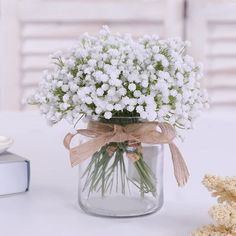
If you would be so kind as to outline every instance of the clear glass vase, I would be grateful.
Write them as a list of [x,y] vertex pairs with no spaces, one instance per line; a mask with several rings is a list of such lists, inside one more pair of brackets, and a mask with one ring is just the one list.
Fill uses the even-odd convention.
[[[86,160],[79,165],[79,195],[78,199],[80,207],[87,213],[95,215],[114,217],[131,217],[149,214],[155,212],[161,208],[163,204],[163,145],[154,145],[137,143],[133,144],[129,142],[115,143],[114,142],[105,145],[99,150]],[[109,120],[109,123],[124,125],[141,121],[137,119],[124,117],[126,118],[118,118]]]

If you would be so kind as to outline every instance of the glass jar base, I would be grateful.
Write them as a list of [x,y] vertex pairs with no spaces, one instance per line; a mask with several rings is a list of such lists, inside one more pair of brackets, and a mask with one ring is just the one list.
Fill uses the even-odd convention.
[[163,203],[163,197],[159,197],[159,201],[154,201],[146,197],[142,198],[138,197],[116,196],[112,196],[114,197],[95,197],[87,199],[87,200],[82,203],[79,201],[80,206],[86,213],[99,216],[110,217],[133,217],[145,215],[153,213],[157,211],[162,207]]

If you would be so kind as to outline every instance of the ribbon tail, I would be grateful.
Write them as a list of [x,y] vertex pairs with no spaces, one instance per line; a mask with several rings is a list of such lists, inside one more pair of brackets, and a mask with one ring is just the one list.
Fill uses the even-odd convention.
[[169,145],[172,156],[173,165],[174,169],[174,174],[176,179],[179,186],[183,186],[187,183],[189,176],[189,174],[187,166],[179,150],[175,144],[174,143],[170,143]]
[[72,138],[77,134],[74,134],[68,133],[65,137],[63,141],[63,143],[66,149],[70,150],[70,145]]

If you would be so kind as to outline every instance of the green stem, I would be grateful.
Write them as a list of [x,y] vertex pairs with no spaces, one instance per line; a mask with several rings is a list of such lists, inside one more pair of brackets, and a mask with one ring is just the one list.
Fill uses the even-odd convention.
[[[110,195],[113,189],[115,178],[116,180],[116,184],[115,188],[116,192],[121,191],[122,194],[126,195],[126,187],[130,193],[130,189],[129,182],[131,182],[135,186],[140,189],[141,196],[145,197],[144,196],[145,193],[149,193],[156,194],[156,188],[155,186],[156,182],[155,177],[152,172],[148,165],[144,162],[142,153],[136,153],[140,157],[138,161],[134,162],[134,165],[140,179],[134,180],[130,179],[127,174],[126,169],[124,158],[124,155],[127,151],[128,146],[127,141],[123,143],[114,143],[108,144],[103,147],[97,152],[93,156],[91,160],[86,169],[82,175],[82,179],[86,177],[84,185],[82,191],[88,190],[88,198],[92,192],[101,192],[101,196],[104,197],[109,190]],[[113,153],[110,157],[106,149],[111,146],[116,147],[115,153]],[[119,189],[119,184],[120,182],[121,189]],[[111,159],[113,161],[111,164]]]

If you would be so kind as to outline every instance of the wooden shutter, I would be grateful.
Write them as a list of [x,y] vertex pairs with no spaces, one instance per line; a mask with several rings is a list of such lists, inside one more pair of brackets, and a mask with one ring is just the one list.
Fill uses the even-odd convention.
[[204,83],[209,90],[213,106],[216,105],[236,105],[236,1],[232,0],[189,0],[187,24],[188,24],[187,32],[187,36],[190,41],[192,41],[192,54],[204,63],[205,77]]
[[19,49],[20,51],[19,38],[19,25],[16,16],[16,0],[8,1],[0,0],[0,11],[1,9],[0,18],[0,108],[19,108],[20,86],[20,82],[19,78],[20,70],[19,64],[20,56]]
[[[4,87],[2,87],[3,93],[1,99],[2,108],[23,108],[20,102],[23,97],[32,92],[39,80],[43,69],[47,68],[48,62],[48,55],[58,49],[63,49],[71,45],[80,34],[84,32],[95,33],[105,24],[110,26],[113,31],[128,32],[136,36],[147,33],[150,34],[158,34],[162,37],[182,35],[182,0],[123,0],[119,1],[113,0],[80,0],[76,1],[56,0],[52,1],[40,0],[10,0],[0,0],[4,3],[2,11],[4,15],[2,23],[4,29],[1,37],[3,42],[1,50],[4,50],[4,55],[0,55],[3,60],[3,67]],[[7,93],[12,88],[12,94]]]

